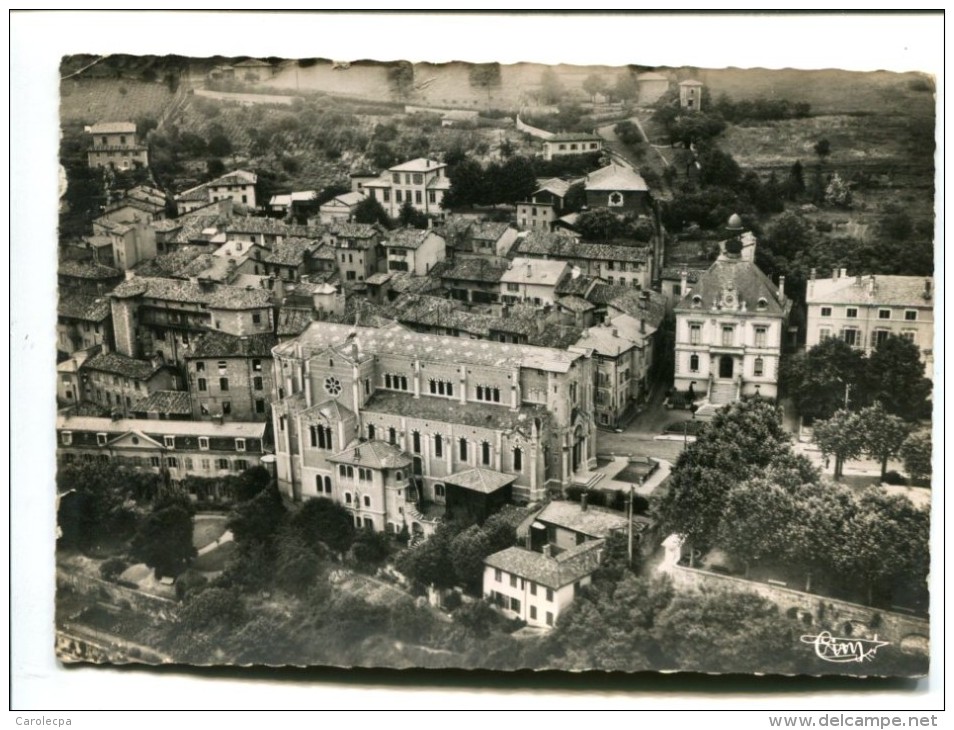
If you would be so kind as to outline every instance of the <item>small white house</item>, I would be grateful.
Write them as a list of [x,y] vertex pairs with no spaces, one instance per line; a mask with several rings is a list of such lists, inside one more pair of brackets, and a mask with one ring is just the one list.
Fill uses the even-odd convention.
[[598,568],[604,540],[592,540],[573,547],[553,556],[549,545],[545,546],[543,552],[537,552],[518,547],[512,547],[488,556],[484,561],[483,594],[507,615],[525,621],[528,625],[542,628],[554,626],[560,615],[572,602],[580,590],[591,583],[593,573]]

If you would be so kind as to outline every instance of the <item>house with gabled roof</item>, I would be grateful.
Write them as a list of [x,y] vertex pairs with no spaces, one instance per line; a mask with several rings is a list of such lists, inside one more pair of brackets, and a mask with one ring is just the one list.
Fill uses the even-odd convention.
[[78,416],[58,415],[56,422],[58,458],[67,463],[80,460],[105,462],[152,473],[167,475],[172,482],[180,482],[189,476],[219,477],[239,474],[252,467],[261,465],[261,459],[266,453],[266,423],[229,423]]
[[607,166],[588,174],[584,183],[587,205],[590,209],[599,208],[607,208],[615,212],[643,214],[649,212],[649,187],[640,174],[632,168],[615,163]]
[[500,282],[500,300],[505,303],[526,302],[539,306],[553,304],[557,298],[555,291],[564,278],[568,277],[571,266],[565,261],[518,257],[511,260],[509,268],[502,274]]
[[597,155],[602,151],[603,138],[598,135],[591,133],[583,133],[573,132],[555,134],[547,139],[543,140],[543,156],[545,160],[551,160],[556,156]]
[[102,351],[87,358],[79,367],[80,397],[82,401],[95,403],[108,411],[120,413],[127,417],[133,415],[132,403],[158,390],[178,389],[182,385],[175,371],[157,359],[149,360],[136,359],[113,351]]
[[210,331],[200,337],[185,357],[185,368],[192,399],[192,415],[197,419],[210,419],[216,417],[231,421],[269,421],[269,403],[273,397],[273,370],[270,351],[277,343],[277,337],[271,333],[244,335],[234,335],[218,331]]
[[431,229],[425,230],[408,227],[387,232],[381,244],[386,253],[388,271],[409,272],[419,276],[427,276],[436,264],[445,259],[446,246],[444,237]]
[[91,137],[91,143],[88,152],[88,163],[90,167],[107,168],[126,171],[139,167],[148,167],[148,147],[139,141],[136,124],[132,122],[101,122],[87,127],[86,131]]
[[108,349],[113,347],[114,339],[109,297],[75,290],[61,292],[57,302],[57,351],[68,355],[81,350],[87,350],[96,346],[103,346]]
[[242,170],[235,170],[208,182],[179,193],[175,198],[179,213],[189,212],[224,199],[230,199],[235,203],[253,209],[257,207],[256,191],[257,175],[253,172]]
[[532,194],[529,201],[517,202],[517,224],[522,229],[538,229],[548,231],[552,230],[556,221],[566,213],[566,199],[572,189],[581,187],[583,180],[564,180],[560,178],[538,179],[538,188]]
[[583,494],[580,502],[565,500],[554,500],[547,503],[544,507],[525,519],[516,529],[517,539],[528,548],[541,551],[545,545],[549,545],[553,554],[559,554],[586,542],[605,539],[615,533],[624,532],[627,528],[627,516],[621,512],[588,504],[587,494]]
[[157,356],[181,366],[198,336],[210,329],[236,335],[249,335],[274,332],[272,292],[266,288],[244,288],[218,284],[208,281],[139,276],[132,276],[109,293],[117,351],[131,357]]
[[535,259],[565,261],[579,269],[581,274],[600,278],[611,284],[621,284],[644,289],[649,289],[652,281],[652,254],[648,247],[626,243],[594,243],[580,240],[578,236],[561,231],[549,232],[538,230],[530,230],[519,239],[513,249],[516,256]]
[[722,254],[692,286],[686,279],[681,285],[683,295],[676,306],[675,365],[674,388],[687,392],[691,386],[696,395],[705,394],[712,404],[723,404],[737,400],[744,395],[759,395],[770,398],[776,398],[780,358],[792,302],[784,294],[784,279],[776,286],[754,263],[756,240],[750,232],[745,232],[739,215],[732,215],[727,230],[733,236],[721,243]]
[[814,268],[808,284],[806,297],[807,313],[806,347],[810,348],[831,337],[842,339],[852,347],[869,355],[891,335],[907,338],[918,346],[928,377],[932,377],[933,369],[935,291],[933,277],[895,276],[885,275],[849,276],[846,268],[833,269],[831,278],[816,278]]
[[604,540],[595,540],[581,543],[554,556],[546,545],[542,553],[519,547],[511,547],[488,556],[484,561],[483,592],[485,597],[492,602],[507,616],[525,621],[530,626],[541,628],[553,628],[560,615],[573,601],[584,587],[592,583],[592,575],[599,568]]
[[339,195],[324,203],[319,208],[319,219],[322,223],[329,224],[338,221],[348,221],[353,219],[357,206],[367,198],[362,192],[353,191]]
[[408,204],[418,211],[431,216],[436,216],[442,213],[442,202],[451,184],[446,172],[446,165],[438,161],[425,158],[417,158],[391,167],[375,180],[362,180],[362,190],[380,203],[390,217],[397,218],[403,205]]
[[456,258],[452,261],[442,262],[431,271],[431,277],[439,279],[452,298],[469,303],[491,303],[499,301],[501,278],[508,269],[509,263],[500,263],[481,258]]

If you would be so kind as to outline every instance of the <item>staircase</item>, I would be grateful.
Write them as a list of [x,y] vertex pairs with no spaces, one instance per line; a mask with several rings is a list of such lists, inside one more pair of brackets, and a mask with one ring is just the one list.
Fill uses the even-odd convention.
[[581,471],[573,474],[573,484],[576,486],[580,486],[589,489],[593,487],[598,482],[606,476],[602,473],[587,471]]
[[709,396],[709,403],[716,405],[722,405],[736,401],[737,384],[733,382],[717,382],[713,382]]

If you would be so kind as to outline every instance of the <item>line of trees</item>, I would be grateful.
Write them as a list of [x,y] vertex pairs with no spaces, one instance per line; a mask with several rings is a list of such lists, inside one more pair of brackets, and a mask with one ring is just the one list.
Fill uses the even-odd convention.
[[[915,603],[925,597],[929,552],[929,513],[902,496],[889,496],[880,488],[871,488],[859,494],[839,484],[826,483],[806,458],[793,452],[789,436],[782,430],[779,409],[765,400],[749,398],[719,413],[681,454],[673,470],[668,492],[654,507],[664,531],[682,535],[694,548],[719,546],[746,568],[762,563],[797,565],[805,569],[806,589],[810,589],[813,574],[845,576],[839,583],[867,593],[868,599],[889,605]],[[878,441],[872,433],[864,443],[867,450],[893,453],[899,447],[897,440]],[[856,435],[841,424],[840,438],[855,439]],[[880,413],[874,409],[863,416],[873,421]]]
[[931,381],[925,376],[919,348],[911,340],[895,335],[888,335],[868,356],[838,338],[829,338],[803,353],[797,354],[783,361],[780,378],[783,391],[792,398],[799,413],[809,422],[831,418],[840,408],[856,411],[879,402],[886,412],[907,422],[913,422],[930,417]]

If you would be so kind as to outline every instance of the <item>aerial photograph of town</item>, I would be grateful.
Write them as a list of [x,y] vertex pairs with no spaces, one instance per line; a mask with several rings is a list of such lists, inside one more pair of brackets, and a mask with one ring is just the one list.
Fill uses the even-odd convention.
[[643,672],[648,671],[920,677],[929,672],[929,591],[934,377],[936,79],[924,73],[775,70],[638,65],[600,66],[265,57],[73,54],[61,59],[56,344],[56,657],[65,664],[238,665]]

